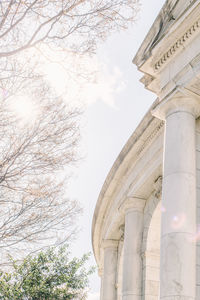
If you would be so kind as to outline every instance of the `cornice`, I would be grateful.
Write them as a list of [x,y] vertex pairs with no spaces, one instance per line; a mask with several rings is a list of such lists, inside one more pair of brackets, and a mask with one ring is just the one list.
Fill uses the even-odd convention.
[[177,52],[182,50],[185,45],[185,44],[189,42],[191,37],[200,30],[200,18],[186,31],[185,32],[181,37],[177,39],[175,43],[171,46],[169,48],[162,56],[154,65],[154,71],[156,72],[160,71],[162,67],[164,67],[167,62],[176,54],[177,54]]
[[[181,26],[183,20],[189,16],[196,8],[200,2],[199,0],[167,0],[164,4],[157,17],[153,23],[147,35],[142,43],[133,60],[133,63],[137,65],[137,67],[141,70],[146,63],[150,58],[150,57],[154,56],[161,43],[166,40],[170,36],[172,36],[172,32],[177,30],[177,28]],[[172,48],[172,52],[174,51]]]
[[156,137],[159,133],[164,123],[152,116],[151,112],[157,105],[159,101],[157,99],[146,114],[141,122],[128,141],[122,150],[110,171],[105,181],[99,196],[95,209],[92,226],[92,237],[93,249],[97,262],[99,262],[99,247],[101,244],[102,232],[103,224],[105,224],[105,219],[107,215],[114,200],[113,191],[117,189],[118,191],[123,183],[122,178],[123,176],[123,179],[128,170],[127,165],[134,165],[142,156],[145,151]]

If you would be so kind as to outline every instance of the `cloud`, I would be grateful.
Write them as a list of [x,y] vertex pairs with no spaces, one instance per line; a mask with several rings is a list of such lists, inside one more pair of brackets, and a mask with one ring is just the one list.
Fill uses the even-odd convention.
[[100,300],[100,296],[99,293],[88,293],[88,295],[87,300]]
[[84,95],[84,101],[89,104],[90,104],[94,103],[98,101],[102,101],[108,105],[114,107],[115,105],[115,100],[118,93],[122,91],[125,87],[125,84],[123,80],[123,75],[119,68],[116,66],[112,69],[108,67],[105,63],[101,62],[98,62],[97,66],[97,70],[95,76],[95,81],[91,82],[88,82],[82,89],[82,93],[80,94]]
[[125,88],[125,83],[123,80],[123,75],[118,66],[111,67],[96,56],[91,57],[86,55],[82,56],[69,53],[65,56],[57,55],[56,58],[51,53],[47,52],[42,64],[42,71],[45,75],[46,79],[56,92],[59,95],[64,95],[64,97],[68,103],[76,103],[90,105],[100,100],[110,106],[115,107],[115,101],[117,94]]

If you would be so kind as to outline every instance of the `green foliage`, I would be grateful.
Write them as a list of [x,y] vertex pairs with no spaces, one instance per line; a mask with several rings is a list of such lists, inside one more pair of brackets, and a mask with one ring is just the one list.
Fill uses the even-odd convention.
[[84,266],[89,256],[88,254],[83,255],[82,259],[74,258],[70,260],[69,257],[68,247],[64,246],[57,250],[52,248],[47,250],[46,252],[40,252],[37,256],[33,257],[29,256],[25,258],[21,264],[16,263],[15,261],[11,259],[13,268],[13,272],[8,273],[4,272],[0,272],[0,299],[9,300],[23,300],[68,299],[66,300],[75,299],[86,299],[86,288],[88,285],[88,276],[93,272],[93,268],[87,271]]

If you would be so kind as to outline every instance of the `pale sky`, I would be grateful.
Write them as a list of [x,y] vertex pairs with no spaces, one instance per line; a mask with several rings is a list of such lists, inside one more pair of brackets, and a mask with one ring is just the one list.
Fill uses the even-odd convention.
[[[82,148],[86,156],[76,169],[76,177],[71,184],[69,188],[69,195],[79,201],[84,208],[83,216],[79,219],[79,224],[82,230],[73,246],[73,255],[79,255],[92,250],[91,239],[91,228],[93,213],[97,199],[103,184],[109,171],[125,143],[133,132],[156,97],[150,92],[144,89],[143,85],[139,81],[142,75],[131,62],[133,58],[165,1],[163,0],[143,0],[141,9],[137,21],[128,32],[117,34],[109,38],[107,42],[99,47],[97,56],[94,61],[94,65],[99,67],[100,73],[96,84],[88,85],[84,93],[88,98],[82,129]],[[91,278],[90,283],[90,293],[87,300],[99,300],[100,281],[98,275],[94,274]],[[90,263],[94,265],[95,261],[91,259]]]
[[[83,215],[78,219],[78,224],[81,231],[71,246],[72,255],[79,257],[88,252],[92,252],[91,232],[92,220],[96,203],[100,192],[107,175],[120,152],[125,144],[136,128],[156,97],[153,93],[147,91],[139,81],[142,75],[133,64],[132,60],[164,3],[164,0],[141,0],[142,4],[141,9],[136,22],[128,31],[111,36],[106,42],[99,45],[96,57],[88,57],[81,61],[78,57],[71,57],[67,53],[67,58],[63,58],[64,64],[56,63],[56,54],[45,52],[48,57],[47,63],[41,64],[41,69],[46,75],[49,82],[54,87],[58,94],[66,94],[71,102],[79,100],[76,104],[83,106],[84,110],[81,123],[81,139],[80,152],[84,159],[82,159],[74,170],[74,175],[66,192],[66,196],[77,200],[84,209]],[[30,120],[34,116],[33,112],[37,115],[37,111],[28,100],[15,97],[11,108],[25,121]],[[97,272],[90,277],[90,291],[87,300],[99,300],[100,281]],[[92,81],[88,82],[87,78],[82,76],[77,79],[77,73],[83,74],[84,70],[88,71],[95,74]],[[88,265],[95,265],[95,261],[92,255]],[[58,62],[61,58],[59,52],[58,54]],[[53,58],[54,63],[48,62]],[[31,118],[29,114],[31,111]]]
[[[85,157],[79,164],[74,171],[74,176],[69,185],[66,195],[79,201],[84,210],[82,217],[78,220],[78,224],[81,230],[76,240],[71,246],[73,256],[80,256],[87,252],[92,252],[91,233],[92,218],[98,196],[108,173],[117,157],[130,136],[133,132],[156,97],[150,92],[144,89],[143,85],[138,81],[142,76],[131,62],[133,58],[165,1],[163,0],[141,0],[142,6],[136,22],[127,32],[116,34],[110,37],[107,42],[99,46],[97,56],[75,63],[73,59],[69,57],[68,62],[64,65],[66,70],[61,66],[55,63],[46,65],[46,68],[42,67],[47,76],[49,81],[57,90],[58,94],[63,93],[65,88],[70,99],[76,99],[77,95],[81,95],[79,102],[84,105],[85,112],[82,117],[81,135],[82,137],[80,151]],[[90,292],[88,296],[88,300],[99,300],[100,281],[97,272],[90,278]],[[85,68],[91,72],[95,71],[95,75],[92,82],[88,83],[85,78],[73,79],[73,72],[67,77],[68,70],[73,70],[74,66],[78,66],[76,72],[81,72]],[[93,256],[88,264],[92,265],[96,265]]]

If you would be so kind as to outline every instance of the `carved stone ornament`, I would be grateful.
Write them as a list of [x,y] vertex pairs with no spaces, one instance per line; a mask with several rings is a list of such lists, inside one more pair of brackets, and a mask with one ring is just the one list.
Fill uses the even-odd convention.
[[162,193],[162,176],[159,176],[154,183],[154,195],[156,198],[160,198],[160,197]]
[[122,225],[120,225],[119,229],[120,235],[121,237],[120,236],[120,241],[124,241],[124,234],[125,226],[123,223]]

